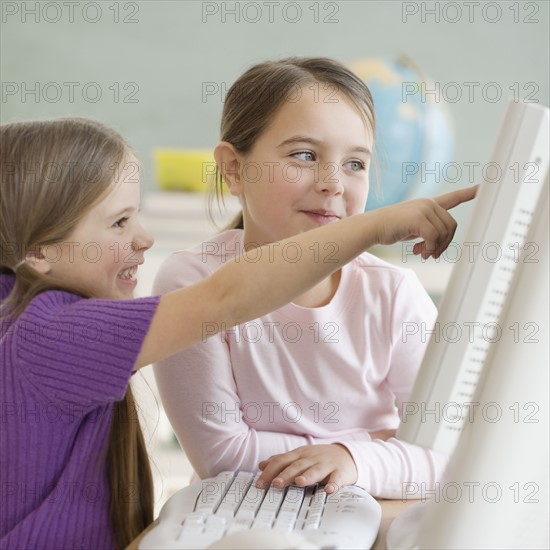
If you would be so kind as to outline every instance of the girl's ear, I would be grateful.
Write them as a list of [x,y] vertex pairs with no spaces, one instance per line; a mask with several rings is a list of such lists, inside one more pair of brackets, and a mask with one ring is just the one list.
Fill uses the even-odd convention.
[[228,142],[222,141],[215,148],[213,154],[217,165],[225,182],[226,182],[231,194],[237,196],[244,192],[240,175],[241,162],[241,156],[232,144]]
[[48,274],[51,270],[51,263],[48,259],[48,255],[45,252],[44,247],[37,247],[27,252],[25,257],[26,265],[34,269],[38,272],[42,274]]

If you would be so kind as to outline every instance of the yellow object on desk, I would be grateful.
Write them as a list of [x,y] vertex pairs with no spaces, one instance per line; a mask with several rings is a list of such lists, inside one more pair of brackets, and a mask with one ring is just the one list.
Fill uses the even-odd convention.
[[214,180],[216,172],[216,164],[211,150],[195,149],[157,149],[153,153],[155,163],[156,181],[159,187],[166,190],[176,190],[196,192],[205,192],[209,190],[211,184]]

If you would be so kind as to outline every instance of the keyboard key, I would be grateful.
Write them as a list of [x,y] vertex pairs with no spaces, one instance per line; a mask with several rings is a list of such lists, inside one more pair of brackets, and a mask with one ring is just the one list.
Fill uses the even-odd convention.
[[211,515],[206,518],[205,527],[205,531],[211,534],[216,533],[220,533],[220,537],[225,533],[227,523],[225,518],[219,516]]
[[314,490],[315,489],[311,486],[304,488],[304,494],[301,508],[298,515],[296,523],[296,529],[302,529],[304,525],[305,520],[308,513],[312,498]]
[[273,528],[280,529],[290,531],[293,529],[296,522],[296,513],[290,512],[280,512],[278,515]]
[[214,480],[209,480],[202,482],[202,490],[196,505],[195,510],[204,513],[213,513],[218,507],[221,500],[231,483],[234,477],[232,472],[223,472]]
[[193,513],[187,516],[184,521],[184,525],[203,525],[205,521],[205,517],[203,514]]
[[260,511],[265,510],[270,510],[277,511],[284,497],[285,490],[276,488],[271,485],[264,499],[260,508]]
[[252,526],[253,520],[245,518],[238,518],[233,521],[227,531],[228,535],[229,534],[243,530],[248,529]]
[[201,534],[204,530],[204,526],[201,524],[202,525],[192,524],[185,524],[182,529],[180,536],[180,538],[192,535]]
[[285,498],[280,510],[280,513],[287,512],[291,512],[297,515],[301,507],[304,496],[304,489],[302,488],[291,486],[288,490]]
[[261,505],[267,491],[255,487],[255,483],[260,474],[258,474],[249,487],[247,492],[241,503],[236,515],[237,518],[248,518],[253,519]]
[[207,515],[206,518],[206,523],[209,525],[226,525],[226,520],[223,518],[218,516],[212,515]]
[[276,513],[272,510],[263,510],[265,511],[260,510],[257,515],[252,526],[255,527],[271,527],[275,519]]
[[225,517],[230,518],[234,516],[242,501],[253,479],[253,474],[247,473],[239,473],[233,480],[222,499],[220,504],[215,514]]

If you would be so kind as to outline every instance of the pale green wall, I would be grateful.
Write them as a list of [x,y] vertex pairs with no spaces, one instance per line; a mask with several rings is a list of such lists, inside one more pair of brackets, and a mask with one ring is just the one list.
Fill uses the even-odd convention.
[[[474,20],[470,23],[467,5],[460,3],[463,11],[461,20],[455,24],[444,20],[455,17],[454,2],[347,1],[335,2],[301,1],[302,17],[295,23],[286,22],[281,15],[283,6],[291,18],[295,12],[285,0],[273,5],[274,21],[270,22],[267,2],[217,2],[220,12],[203,22],[202,9],[215,7],[213,2],[177,1],[99,2],[103,12],[98,22],[86,22],[82,14],[93,20],[97,12],[93,2],[81,2],[74,10],[74,22],[69,22],[69,8],[65,2],[42,2],[39,17],[29,13],[23,18],[23,8],[34,9],[36,2],[2,2],[1,75],[4,87],[54,82],[61,86],[62,99],[52,102],[28,96],[24,102],[20,94],[1,97],[1,121],[71,115],[92,116],[117,128],[142,155],[145,170],[144,187],[153,187],[151,151],[156,146],[185,147],[212,147],[217,139],[222,94],[202,100],[203,82],[214,82],[227,87],[248,66],[261,60],[292,55],[330,55],[345,62],[364,57],[378,56],[393,58],[404,52],[414,59],[432,79],[441,82],[497,82],[505,93],[498,103],[489,103],[478,92],[473,103],[466,100],[448,105],[456,123],[458,162],[487,162],[511,84],[535,82],[539,88],[534,97],[548,106],[549,87],[549,2],[470,2]],[[247,7],[246,16],[253,17],[256,6],[262,10],[262,19],[255,24],[229,15],[224,23],[221,19],[221,5]],[[97,82],[104,95],[96,104],[81,98],[84,84]],[[420,10],[437,6],[441,7],[439,24],[427,14],[423,23]],[[336,8],[335,23],[314,22],[315,3],[324,19]],[[121,101],[133,89],[121,87],[132,81],[139,87],[133,104]],[[113,22],[117,5],[121,21],[137,8],[133,23]],[[77,82],[75,98],[71,104],[66,82]],[[115,102],[110,86],[117,82],[121,88],[120,102]],[[403,9],[419,9],[403,23]],[[494,17],[500,7],[501,19],[491,24],[487,19]],[[61,12],[61,21],[49,22],[57,17]],[[54,96],[56,87],[47,89]]]

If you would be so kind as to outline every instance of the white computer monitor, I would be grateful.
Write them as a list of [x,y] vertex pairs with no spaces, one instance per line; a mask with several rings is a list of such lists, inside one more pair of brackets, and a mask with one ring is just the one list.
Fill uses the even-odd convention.
[[510,102],[500,129],[491,161],[495,174],[480,186],[464,241],[463,254],[456,264],[440,307],[436,326],[409,402],[404,404],[398,438],[452,455],[444,477],[433,489],[404,485],[403,498],[420,498],[420,505],[409,509],[394,521],[388,533],[387,548],[549,548],[549,408],[549,233],[549,109],[540,105]]

